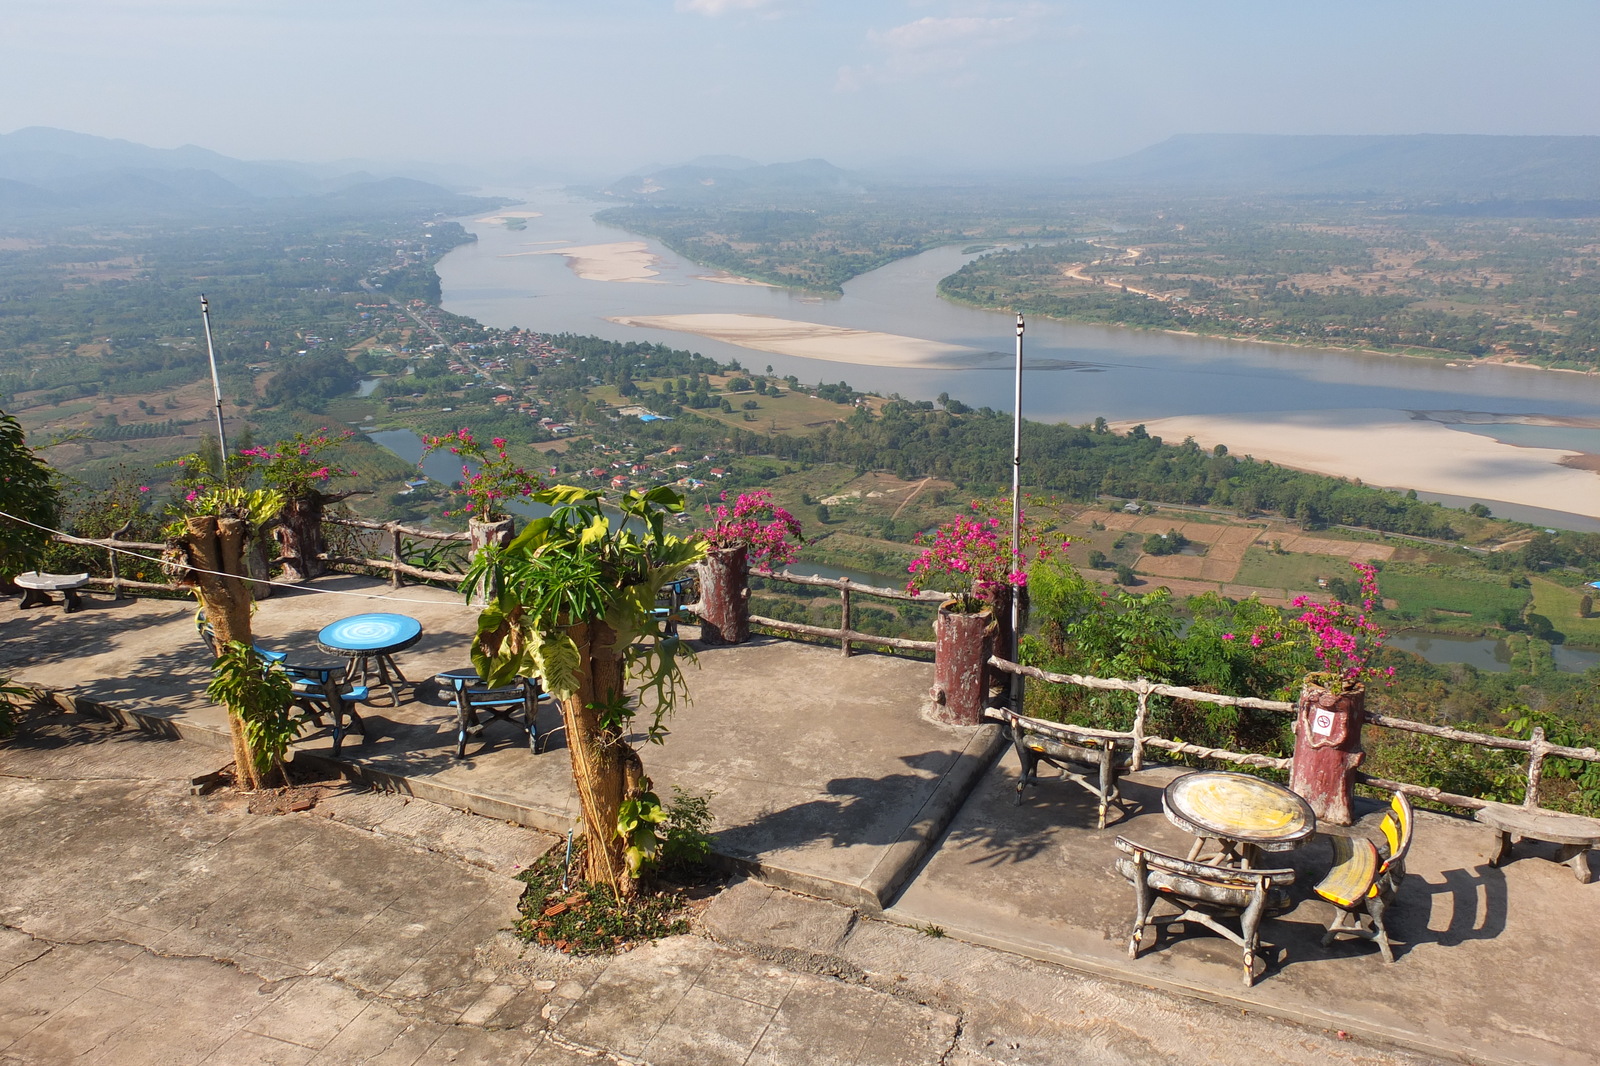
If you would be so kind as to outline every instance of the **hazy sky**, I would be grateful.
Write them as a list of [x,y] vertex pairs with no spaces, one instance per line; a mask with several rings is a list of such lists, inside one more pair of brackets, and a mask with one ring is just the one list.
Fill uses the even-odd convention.
[[942,0],[3,0],[0,40],[0,132],[41,124],[172,148],[190,142],[244,158],[536,158],[615,171],[727,152],[767,162],[818,156],[849,167],[909,160],[1000,167],[1009,156],[1030,167],[1109,158],[1184,132],[1384,133],[1429,132],[1600,134],[1600,4],[1590,0],[1342,0],[1141,0],[978,2]]

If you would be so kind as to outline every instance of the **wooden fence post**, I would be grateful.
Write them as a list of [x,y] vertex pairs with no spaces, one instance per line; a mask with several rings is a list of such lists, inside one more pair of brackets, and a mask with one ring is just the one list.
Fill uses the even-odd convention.
[[1132,733],[1133,747],[1131,759],[1131,770],[1142,770],[1148,712],[1148,702],[1150,694],[1149,682],[1141,678],[1136,681],[1137,689],[1137,708]]
[[403,587],[404,581],[399,565],[402,561],[402,540],[398,522],[389,522],[385,527],[389,536],[391,560],[395,565],[391,572],[391,585],[397,589]]
[[1541,795],[1543,767],[1548,750],[1544,729],[1540,726],[1535,726],[1532,732],[1525,795],[1523,806],[1528,809],[1538,807]]
[[[119,602],[124,599],[122,582],[120,576],[117,550],[109,545],[107,549],[113,600]],[[110,534],[109,540],[115,541],[132,529],[131,519]]]
[[852,656],[851,643],[848,633],[852,627],[851,614],[851,591],[848,585],[849,578],[840,578],[847,584],[841,587],[841,646],[842,656],[846,658]]

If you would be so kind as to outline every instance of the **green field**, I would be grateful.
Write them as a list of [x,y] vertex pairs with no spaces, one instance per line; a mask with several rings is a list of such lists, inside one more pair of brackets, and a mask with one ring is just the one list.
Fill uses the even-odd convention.
[[1580,599],[1587,593],[1592,596],[1595,603],[1600,605],[1600,590],[1583,588],[1571,589],[1541,578],[1531,578],[1533,611],[1548,618],[1555,629],[1566,636],[1569,643],[1600,647],[1600,616],[1585,618],[1579,616]]
[[1394,612],[1400,619],[1426,619],[1431,611],[1448,616],[1438,621],[1448,621],[1450,616],[1460,620],[1488,626],[1496,625],[1505,609],[1521,612],[1531,596],[1527,590],[1508,587],[1504,578],[1493,576],[1476,577],[1462,574],[1412,573],[1395,572],[1392,568],[1380,574],[1380,588],[1385,599],[1395,601],[1398,605]]
[[1315,594],[1321,591],[1317,583],[1317,578],[1344,577],[1350,573],[1347,561],[1341,557],[1316,554],[1276,554],[1266,548],[1254,546],[1247,549],[1235,579],[1236,583],[1261,588],[1279,588]]

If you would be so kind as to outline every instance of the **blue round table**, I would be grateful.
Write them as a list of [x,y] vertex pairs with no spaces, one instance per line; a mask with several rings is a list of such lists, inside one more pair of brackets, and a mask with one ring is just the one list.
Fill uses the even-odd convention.
[[323,628],[317,638],[319,647],[326,652],[347,657],[349,661],[345,674],[345,682],[367,684],[369,674],[375,666],[378,684],[387,686],[394,705],[400,702],[394,680],[410,685],[393,661],[393,654],[415,645],[422,635],[421,622],[408,616],[388,613],[366,613],[342,619]]

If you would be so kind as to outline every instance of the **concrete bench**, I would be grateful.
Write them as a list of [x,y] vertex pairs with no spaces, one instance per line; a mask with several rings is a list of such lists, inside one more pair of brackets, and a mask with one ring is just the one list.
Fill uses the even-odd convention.
[[1496,851],[1490,860],[1491,867],[1498,867],[1512,859],[1513,837],[1539,840],[1561,845],[1553,861],[1569,863],[1580,883],[1589,884],[1595,877],[1588,860],[1588,852],[1600,845],[1600,820],[1567,813],[1495,803],[1491,803],[1473,813],[1476,820],[1495,829],[1498,837]]
[[77,590],[87,585],[90,579],[89,573],[70,575],[43,573],[34,571],[17,575],[13,579],[14,583],[24,590],[20,609],[48,606],[56,603],[47,593],[59,592],[63,595],[64,613],[72,613],[81,609],[82,604]]

